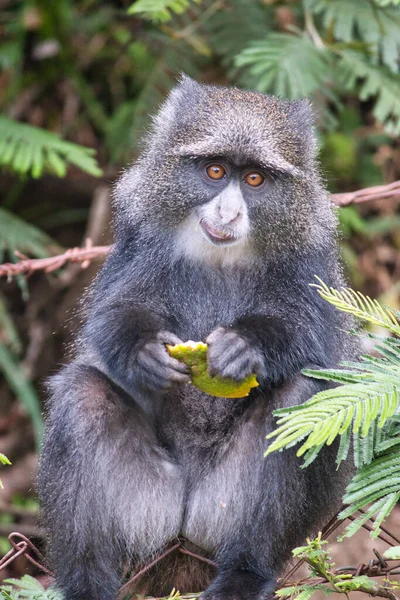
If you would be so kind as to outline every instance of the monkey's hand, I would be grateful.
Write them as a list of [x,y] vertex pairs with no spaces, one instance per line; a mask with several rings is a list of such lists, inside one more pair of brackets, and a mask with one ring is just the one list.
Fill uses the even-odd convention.
[[139,350],[132,366],[134,378],[142,387],[157,391],[166,391],[180,384],[187,383],[190,378],[190,369],[183,363],[170,356],[166,349],[165,344],[172,344],[183,343],[178,337],[171,333],[165,331],[161,331],[152,339],[146,342]]
[[232,379],[238,382],[242,381],[248,376],[252,374],[260,375],[264,368],[264,361],[262,351],[243,336],[233,329],[227,329],[223,327],[219,327],[212,332],[207,338],[208,350],[207,358],[208,362],[208,371],[211,376],[218,376]]

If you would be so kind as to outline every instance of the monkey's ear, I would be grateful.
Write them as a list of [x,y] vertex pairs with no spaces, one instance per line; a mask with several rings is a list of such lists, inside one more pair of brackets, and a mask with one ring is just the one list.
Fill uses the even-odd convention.
[[171,91],[158,112],[153,119],[155,133],[168,129],[172,125],[176,126],[185,118],[188,112],[188,108],[192,106],[195,102],[202,90],[202,86],[182,72],[179,77],[178,83]]
[[203,86],[182,72],[179,76],[177,85],[171,90],[163,106],[171,104],[178,108],[181,108],[183,104],[187,107],[191,105],[195,99],[201,92]]
[[315,130],[315,109],[309,100],[305,99],[291,101],[291,118],[293,122],[300,139],[302,139],[306,145],[305,152],[314,159],[318,149],[318,145]]
[[181,88],[185,88],[185,87],[189,89],[200,88],[200,84],[183,72],[182,71],[179,75],[178,80],[178,84],[176,88],[174,89]]

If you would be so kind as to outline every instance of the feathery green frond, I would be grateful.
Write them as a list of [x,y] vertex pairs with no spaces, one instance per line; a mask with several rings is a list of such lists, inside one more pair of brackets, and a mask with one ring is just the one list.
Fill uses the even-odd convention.
[[3,585],[0,586],[1,596],[7,600],[25,600],[29,599],[34,600],[62,600],[62,594],[53,588],[45,590],[41,584],[34,578],[28,575],[24,575],[21,579],[9,579],[5,580]]
[[0,463],[3,465],[11,465],[11,463],[7,457],[4,454],[0,453]]
[[15,324],[9,312],[7,305],[6,299],[4,295],[0,293],[0,338],[11,350],[17,354],[22,351],[22,343]]
[[199,59],[193,51],[181,42],[171,44],[166,44],[165,51],[148,75],[146,82],[142,89],[141,93],[137,99],[135,109],[132,115],[132,121],[134,124],[134,131],[132,135],[133,140],[137,143],[139,139],[135,139],[134,132],[146,130],[149,125],[149,114],[156,110],[164,100],[165,96],[176,83],[176,79],[180,72],[184,72],[190,76],[197,76]]
[[343,519],[354,514],[358,509],[364,509],[365,513],[352,522],[346,529],[343,537],[350,537],[369,519],[374,518],[372,537],[377,537],[380,532],[380,526],[400,499],[400,449],[399,438],[397,438],[397,444],[385,453],[377,457],[369,464],[359,469],[348,486],[343,501],[347,506],[338,516]]
[[391,447],[394,443],[387,439],[397,436],[400,429],[396,413],[399,407],[400,381],[400,341],[389,338],[380,342],[376,349],[381,353],[381,357],[363,356],[360,362],[346,363],[344,369],[312,370],[303,370],[304,375],[337,383],[342,385],[319,392],[303,405],[276,410],[274,414],[278,417],[278,428],[268,436],[269,439],[276,438],[269,447],[266,454],[297,444],[305,439],[298,451],[299,456],[305,454],[305,467],[313,461],[323,444],[331,444],[337,435],[341,437],[337,460],[338,464],[347,457],[352,439],[356,468],[371,462],[375,454]]
[[327,70],[328,54],[322,49],[318,49],[307,36],[303,36],[280,33],[269,33],[265,40],[255,42],[238,54],[235,60],[236,67],[247,67],[247,72],[256,89],[263,92],[272,92],[279,96],[289,98],[296,98],[308,96],[321,89],[327,79]]
[[400,12],[399,8],[378,7],[369,0],[359,0],[353,3],[346,0],[312,0],[307,3],[316,14],[321,14],[324,27],[331,32],[337,40],[350,44],[359,39],[364,42],[371,61],[376,65],[380,57],[382,63],[389,67],[393,73],[398,73],[398,67],[400,44],[400,38],[398,34],[400,25]]
[[12,120],[0,115],[0,167],[7,168],[21,175],[30,175],[34,178],[38,178],[45,172],[49,172],[61,177],[66,176],[68,164],[72,164],[91,175],[99,177],[102,173],[94,157],[95,149],[88,148],[63,140],[57,135],[45,130]]
[[[279,417],[277,422],[278,428],[268,435],[267,439],[276,438],[267,449],[265,456],[275,451],[290,447],[307,438],[297,451],[297,455],[301,456],[310,449],[325,444],[330,445],[338,435],[342,435],[351,426],[354,434],[360,433],[361,437],[366,437],[374,420],[379,416],[379,423],[381,427],[395,412],[398,406],[399,392],[390,382],[383,387],[381,382],[373,382],[371,378],[366,386],[364,382],[347,384],[320,392],[303,405],[290,409],[281,409],[274,413]],[[316,372],[309,370],[306,374],[314,376]]]
[[400,6],[400,0],[374,0],[374,1],[377,5],[382,7],[393,6]]
[[189,6],[191,1],[198,3],[202,0],[136,0],[130,7],[128,10],[128,14],[136,14],[141,15],[145,18],[157,22],[165,22],[171,19],[173,13],[180,14],[184,12]]
[[387,549],[383,554],[383,558],[390,560],[400,560],[400,546],[395,546]]
[[45,257],[54,252],[61,251],[60,246],[50,237],[42,231],[33,225],[28,223],[5,209],[0,208],[0,262],[3,262],[6,251],[13,261],[15,251],[26,253],[32,256],[39,257]]
[[30,415],[33,423],[37,447],[40,447],[43,430],[43,421],[41,411],[40,401],[32,384],[25,375],[24,371],[20,367],[18,361],[14,355],[5,345],[0,342],[0,370],[10,387],[23,404]]
[[[9,460],[4,454],[0,453],[0,465],[8,465],[8,466],[12,464]],[[0,489],[3,489],[3,485],[1,479],[0,480]]]
[[399,135],[400,131],[400,75],[391,73],[387,68],[372,65],[359,53],[353,50],[344,50],[340,52],[340,59],[336,66],[337,73],[336,77],[343,87],[345,91],[352,91],[356,89],[359,81],[361,81],[361,86],[358,93],[360,99],[364,101],[372,98],[376,98],[373,113],[376,119],[384,124],[386,131],[390,134],[395,135]]
[[[345,536],[350,536],[375,514],[373,538],[379,534],[381,524],[400,499],[400,338],[370,336],[378,341],[375,348],[379,356],[362,355],[359,362],[344,362],[341,369],[303,370],[304,375],[336,383],[337,387],[326,389],[316,394],[304,404],[274,411],[274,415],[278,417],[277,428],[266,437],[272,441],[264,455],[300,444],[296,454],[305,458],[304,467],[308,466],[318,455],[323,445],[330,445],[336,438],[340,437],[337,459],[338,466],[346,458],[353,443],[354,462],[357,470],[346,491],[343,501],[347,506],[340,515],[341,519],[350,516],[362,508],[367,512],[356,518],[345,530]],[[397,311],[381,306],[378,302],[348,288],[337,289],[330,288],[318,278],[319,284],[312,284],[321,296],[340,310],[352,314],[359,319],[379,325],[399,336],[400,328]]]
[[340,291],[329,287],[317,277],[316,277],[320,284],[310,284],[316,288],[320,296],[336,307],[340,310],[351,314],[360,319],[385,328],[395,334],[400,336],[400,324],[393,310],[389,308],[381,306],[379,302],[349,288],[342,288]]
[[[232,0],[212,15],[212,17],[205,21],[204,28],[210,37],[210,44],[215,53],[222,58],[222,63],[231,66],[233,60],[242,50],[256,40],[264,40],[266,35],[271,29],[273,25],[274,12],[271,8],[258,2],[243,2],[243,0]],[[247,78],[244,76],[244,82],[247,86]]]

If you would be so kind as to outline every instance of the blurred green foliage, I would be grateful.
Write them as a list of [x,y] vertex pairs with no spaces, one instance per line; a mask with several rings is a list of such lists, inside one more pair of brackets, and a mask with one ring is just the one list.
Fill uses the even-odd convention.
[[[16,176],[3,198],[0,210],[0,259],[14,260],[15,249],[40,257],[57,249],[44,231],[57,221],[70,224],[85,219],[86,209],[64,207],[54,203],[52,215],[42,216],[38,205],[22,210],[18,201],[29,178],[49,173],[70,180],[101,175],[101,170],[115,173],[137,153],[140,137],[150,124],[149,115],[159,106],[181,72],[203,81],[242,86],[291,98],[309,96],[315,105],[323,170],[332,191],[344,191],[382,182],[382,171],[375,158],[381,147],[395,147],[395,135],[400,134],[400,86],[399,63],[400,29],[400,0],[135,0],[6,0],[0,18],[0,81],[3,92],[0,98],[0,168]],[[14,392],[22,399],[33,418],[38,439],[41,429],[39,401],[20,364],[22,343],[10,317],[8,304],[0,297],[0,366]],[[372,235],[395,231],[399,220],[390,216],[364,220],[357,207],[349,207],[341,213],[342,228],[348,234]],[[352,248],[343,247],[350,265],[356,263]],[[26,282],[19,282],[26,295]]]

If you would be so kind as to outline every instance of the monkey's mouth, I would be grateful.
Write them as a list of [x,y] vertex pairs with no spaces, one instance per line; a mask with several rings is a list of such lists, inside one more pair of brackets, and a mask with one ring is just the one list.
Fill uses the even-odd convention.
[[200,222],[201,228],[207,239],[214,244],[219,245],[225,244],[225,245],[234,243],[237,239],[233,234],[221,231],[211,225],[203,219]]

